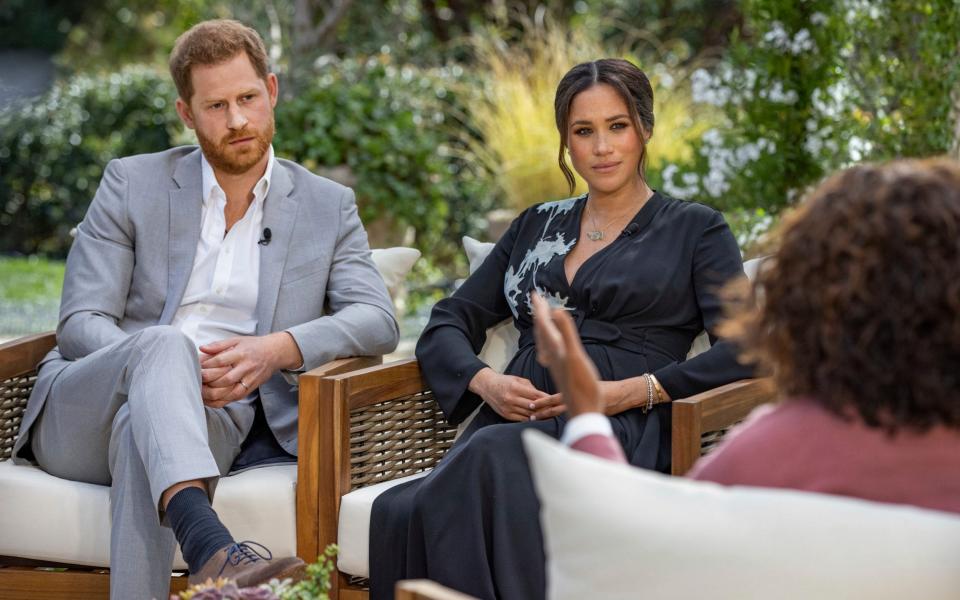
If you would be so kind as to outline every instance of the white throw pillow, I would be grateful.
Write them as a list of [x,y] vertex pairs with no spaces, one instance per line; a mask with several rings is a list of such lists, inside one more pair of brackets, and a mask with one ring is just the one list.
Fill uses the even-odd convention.
[[723,486],[667,476],[608,461],[569,449],[539,432],[527,430],[522,434],[541,508],[547,562],[547,595],[550,600],[653,598],[860,598],[874,600],[922,597],[926,599],[957,598],[960,591],[960,517],[947,513],[797,491]]
[[407,247],[391,247],[391,248],[371,250],[372,259],[385,283],[392,299],[394,299],[400,285],[421,255],[419,250]]
[[[694,340],[686,357],[688,360],[709,349],[711,345],[708,335],[706,331],[702,331]],[[743,263],[743,268],[746,275],[750,281],[753,281],[758,271],[759,265],[763,259],[762,257],[748,260]]]
[[[498,373],[503,373],[511,360],[516,353],[519,345],[519,332],[514,325],[512,318],[508,318],[487,330],[487,339],[478,356],[485,363]],[[496,244],[488,242],[481,242],[468,236],[463,236],[463,243],[470,267],[470,275],[476,271]]]

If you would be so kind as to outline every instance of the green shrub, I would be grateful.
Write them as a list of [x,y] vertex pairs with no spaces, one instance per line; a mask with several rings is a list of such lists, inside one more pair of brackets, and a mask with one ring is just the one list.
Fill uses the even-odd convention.
[[745,34],[734,41],[727,56],[710,71],[697,71],[692,78],[693,100],[716,106],[725,113],[725,122],[703,135],[691,160],[666,167],[661,175],[666,191],[710,203],[725,211],[741,240],[752,243],[776,216],[828,173],[862,160],[885,160],[902,156],[925,156],[957,151],[956,108],[960,91],[960,61],[955,60],[960,41],[960,13],[954,0],[916,3],[909,0],[811,0],[785,3],[779,0],[749,0],[744,3]]
[[168,75],[142,67],[130,67],[108,75],[78,75],[58,84],[47,94],[27,105],[0,115],[0,238],[0,252],[64,256],[71,243],[69,232],[82,218],[95,191],[106,163],[114,157],[161,150],[170,146],[179,122],[172,105],[175,95]]
[[421,70],[408,66],[396,67],[385,54],[366,59],[336,61],[324,66],[316,77],[299,90],[295,98],[278,104],[275,147],[278,153],[311,168],[347,165],[353,175],[362,218],[369,224],[378,219],[390,219],[398,230],[412,228],[415,233],[414,243],[428,256],[444,265],[459,259],[459,236],[476,232],[479,217],[493,206],[488,174],[478,165],[466,147],[464,136],[472,135],[461,119],[462,109],[454,90],[457,79],[464,76],[461,68]]

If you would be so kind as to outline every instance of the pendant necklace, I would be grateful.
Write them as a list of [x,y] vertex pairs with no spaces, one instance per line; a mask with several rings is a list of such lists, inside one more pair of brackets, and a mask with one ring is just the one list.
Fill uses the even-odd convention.
[[602,227],[597,227],[596,217],[592,214],[590,218],[594,228],[595,229],[586,231],[587,238],[592,241],[597,242],[604,240],[604,230],[610,226],[611,224],[620,219],[627,213],[623,213],[610,220]]

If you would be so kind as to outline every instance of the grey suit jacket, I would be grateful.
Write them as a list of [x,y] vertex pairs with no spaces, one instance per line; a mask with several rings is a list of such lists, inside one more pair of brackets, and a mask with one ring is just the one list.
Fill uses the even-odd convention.
[[[178,147],[159,153],[112,160],[105,170],[99,187],[68,255],[57,333],[58,346],[43,359],[14,450],[14,457],[27,443],[30,427],[40,413],[54,379],[67,365],[144,328],[170,324],[179,306],[190,276],[201,229],[201,153],[197,147]],[[294,337],[304,358],[304,371],[338,357],[382,354],[394,350],[398,340],[398,328],[389,295],[372,259],[351,189],[315,175],[292,161],[278,159],[264,205],[263,226],[271,228],[272,241],[261,249],[257,319],[257,335],[284,330]],[[259,388],[265,416],[278,441],[290,454],[297,454],[297,392],[278,372]]]

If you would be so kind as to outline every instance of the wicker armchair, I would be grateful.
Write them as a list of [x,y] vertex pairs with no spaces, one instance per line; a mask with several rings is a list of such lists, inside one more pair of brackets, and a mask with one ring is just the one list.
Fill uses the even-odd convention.
[[[323,412],[309,420],[321,423],[314,433],[319,437],[307,441],[301,428],[301,444],[329,459],[322,461],[320,470],[307,473],[301,468],[298,485],[319,491],[318,535],[309,538],[318,540],[318,550],[330,543],[357,543],[338,538],[341,497],[355,490],[432,468],[452,443],[456,432],[444,419],[421,375],[417,361],[410,359],[320,378],[310,383],[320,388],[310,393],[325,399],[318,406]],[[686,472],[700,455],[709,451],[732,425],[742,420],[753,408],[774,398],[773,386],[767,378],[737,382],[673,403],[673,474],[680,475]],[[331,598],[359,599],[368,597],[365,580],[341,571],[333,582]]]
[[[105,569],[79,567],[73,564],[54,564],[10,556],[0,556],[0,600],[27,598],[100,599],[109,596],[109,571]],[[36,378],[36,365],[55,344],[55,335],[51,332],[23,338],[0,345],[0,462],[10,459],[13,444],[19,431],[21,416]],[[364,357],[336,360],[300,376],[300,435],[309,440],[318,440],[319,416],[325,413],[320,406],[331,406],[319,396],[319,381],[327,376],[378,364],[379,358]],[[320,500],[318,489],[298,485],[296,492],[296,546],[298,555],[307,561],[313,562],[325,545],[317,542],[319,516],[324,513],[317,504]],[[299,481],[308,482],[315,479],[315,474],[329,468],[331,463],[317,448],[301,442],[302,453],[297,468]],[[174,576],[171,580],[171,592],[184,590],[186,577]],[[322,455],[325,463],[320,464]]]

